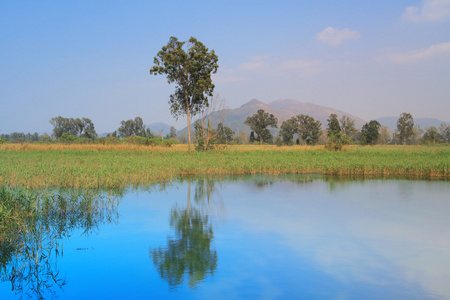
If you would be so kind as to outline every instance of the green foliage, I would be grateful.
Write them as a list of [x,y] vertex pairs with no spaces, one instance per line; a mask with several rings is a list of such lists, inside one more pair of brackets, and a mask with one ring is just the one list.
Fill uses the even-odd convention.
[[341,139],[341,137],[338,137],[338,135],[341,131],[341,130],[338,119],[336,114],[331,114],[327,120],[328,124],[327,128],[328,132],[328,136],[331,138],[333,135],[336,140],[336,138]]
[[222,144],[228,144],[232,142],[233,141],[235,132],[229,127],[225,126],[224,127],[222,123],[219,123],[217,127],[217,134],[216,139],[217,143]]
[[278,147],[282,146],[283,144],[283,142],[280,136],[278,135],[275,141],[275,145]]
[[298,130],[298,125],[296,116],[291,118],[283,122],[280,127],[280,131],[279,133],[285,145],[292,145],[293,143],[293,138],[294,134],[297,134]]
[[121,143],[121,140],[118,138],[114,136],[109,136],[105,137],[102,137],[97,139],[97,143],[105,145],[112,145]]
[[442,142],[441,137],[441,136],[439,133],[437,128],[433,126],[432,126],[428,128],[427,128],[423,136],[424,143],[433,144]]
[[[149,70],[152,75],[163,74],[167,76],[168,83],[176,83],[175,93],[170,96],[169,104],[172,115],[177,118],[181,115],[187,115],[188,134],[189,146],[190,144],[190,127],[191,117],[197,114],[206,106],[208,106],[208,96],[213,96],[214,85],[210,76],[218,70],[218,58],[214,51],[207,48],[199,41],[192,36],[187,42],[181,42],[175,37],[171,37],[167,45],[162,48],[154,59],[154,66]],[[186,46],[186,50],[182,47]]]
[[208,130],[208,126],[207,124],[205,129],[200,120],[197,120],[194,124],[194,134],[197,141],[197,144],[195,148],[196,151],[206,151],[211,150],[213,149],[216,142],[215,138],[216,134],[215,130]]
[[319,140],[321,132],[321,122],[317,121],[313,118],[307,115],[300,114],[300,115],[291,118],[282,123],[281,127],[280,134],[283,138],[283,142],[287,145],[292,144],[294,134],[298,134],[299,137],[309,145],[315,145]]
[[402,113],[399,118],[397,122],[398,137],[402,144],[405,144],[410,143],[412,138],[414,134],[414,121],[412,115],[408,113]]
[[349,117],[347,116],[342,116],[342,117],[340,120],[340,127],[341,131],[343,134],[351,139],[355,138],[356,135],[358,131],[355,127],[355,121]]
[[57,142],[67,144],[73,144],[77,143],[78,144],[82,144],[91,143],[92,141],[92,140],[76,136],[68,134],[66,131],[65,133],[63,133],[61,137],[57,139]]
[[269,141],[273,138],[270,132],[267,128],[269,126],[273,128],[277,128],[277,124],[278,120],[273,114],[266,113],[263,109],[259,109],[257,113],[252,116],[248,116],[244,124],[249,126],[257,135],[257,139],[259,139],[261,145],[265,141]]
[[121,125],[118,129],[119,136],[124,137],[138,136],[143,137],[153,137],[147,134],[151,134],[149,130],[146,133],[146,129],[142,119],[143,118],[137,117],[134,120],[132,119],[125,121],[121,121]]
[[330,151],[341,151],[344,144],[346,144],[348,141],[348,137],[347,137],[340,132],[337,133],[330,136],[329,137],[328,142],[325,148]]
[[297,116],[298,124],[298,133],[305,142],[309,145],[315,145],[318,141],[320,136],[321,130],[321,122],[317,121],[315,121],[312,117],[305,115],[302,114]]
[[66,118],[59,116],[54,118],[49,121],[54,126],[53,133],[54,138],[59,139],[65,133],[69,135],[75,136],[88,139],[97,139],[97,134],[95,130],[94,125],[90,119],[86,118],[79,119],[79,118],[74,119],[72,118]]
[[7,143],[7,140],[2,138],[0,138],[0,144],[4,144]]
[[171,126],[170,129],[169,138],[177,138],[177,131],[175,127]]
[[363,125],[361,132],[361,144],[364,145],[375,145],[377,142],[379,135],[380,124],[379,122],[375,120],[371,120],[370,122]]

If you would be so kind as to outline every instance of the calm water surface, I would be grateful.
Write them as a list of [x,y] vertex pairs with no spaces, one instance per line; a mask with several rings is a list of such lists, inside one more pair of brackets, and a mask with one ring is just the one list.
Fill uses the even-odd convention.
[[[448,181],[395,180],[355,180],[318,176],[240,177],[193,179],[147,189],[129,190],[120,193],[80,194],[62,193],[46,220],[32,223],[48,233],[27,242],[31,247],[21,247],[20,253],[1,244],[1,266],[0,299],[18,299],[22,296],[36,298],[41,292],[44,298],[75,299],[339,299],[450,299],[450,185]],[[68,209],[64,201],[86,204]]]

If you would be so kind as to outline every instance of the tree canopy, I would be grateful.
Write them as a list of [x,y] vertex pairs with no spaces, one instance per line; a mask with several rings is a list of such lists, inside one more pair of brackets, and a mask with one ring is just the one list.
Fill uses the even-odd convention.
[[203,107],[208,106],[208,97],[213,95],[214,85],[210,76],[218,70],[218,58],[214,51],[209,49],[202,43],[192,36],[188,41],[180,41],[175,37],[171,37],[167,45],[162,47],[154,59],[154,65],[150,70],[150,74],[156,75],[161,74],[166,74],[168,83],[176,83],[175,93],[170,96],[169,104],[172,115],[177,118],[181,115],[186,115],[187,119],[189,149],[191,144],[191,118],[202,110]]
[[[149,128],[146,132],[146,128],[141,117],[135,117],[135,119],[125,120],[127,121],[121,121],[121,125],[118,129],[118,132],[121,137],[140,136],[144,137],[149,136],[147,137],[152,137],[153,135],[151,134]],[[147,135],[150,134],[150,136]]]
[[414,127],[414,121],[412,115],[408,113],[402,113],[399,118],[397,122],[397,124],[398,136],[402,144],[406,144],[412,137],[414,133],[413,131]]
[[377,141],[379,136],[379,130],[380,126],[381,126],[379,122],[375,120],[371,120],[370,122],[363,125],[361,132],[361,143],[364,145],[372,145],[376,144]]
[[309,145],[314,145],[318,142],[321,130],[321,122],[314,119],[314,118],[307,115],[300,114],[300,115],[291,118],[283,122],[281,126],[280,134],[285,144],[289,144],[292,143],[293,135],[298,134],[300,138],[304,141]]
[[90,119],[86,118],[81,118],[83,119],[78,118],[74,119],[75,118],[66,118],[59,116],[51,119],[50,122],[54,127],[53,131],[53,135],[55,138],[59,138],[66,134],[79,137],[91,139],[97,139],[97,134],[94,125]]
[[249,126],[257,135],[259,140],[260,140],[260,144],[262,144],[265,136],[269,134],[271,135],[269,129],[268,131],[267,127],[270,126],[273,128],[277,128],[277,123],[278,121],[276,117],[272,114],[266,113],[263,109],[259,109],[257,113],[252,116],[247,117],[246,121],[243,123]]

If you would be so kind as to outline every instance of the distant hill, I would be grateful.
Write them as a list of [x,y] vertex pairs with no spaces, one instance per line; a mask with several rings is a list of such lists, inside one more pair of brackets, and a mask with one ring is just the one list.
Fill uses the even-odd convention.
[[248,116],[255,114],[259,109],[263,109],[267,112],[274,114],[278,120],[278,126],[281,126],[282,122],[294,116],[301,114],[309,115],[322,123],[322,128],[325,129],[327,122],[327,118],[334,113],[340,118],[344,115],[349,117],[355,121],[355,126],[359,129],[365,124],[365,120],[360,118],[333,108],[318,105],[306,102],[301,102],[293,99],[277,100],[267,104],[257,99],[254,99],[238,108],[225,110],[226,117],[225,118],[224,125],[229,127],[235,131],[243,131],[250,133],[250,128],[244,124],[244,123]]
[[[336,114],[340,118],[344,115],[349,117],[355,121],[355,127],[360,130],[366,121],[360,118],[336,109],[311,103],[298,101],[293,99],[277,100],[267,104],[257,99],[253,99],[237,108],[233,109],[224,109],[223,112],[225,113],[224,126],[227,126],[237,133],[239,131],[243,131],[250,133],[250,128],[246,125],[244,123],[248,116],[255,114],[257,110],[262,109],[269,113],[274,114],[278,120],[278,127],[281,126],[282,122],[294,116],[301,114],[309,115],[322,123],[322,128],[325,129],[327,125],[327,118],[332,114]],[[187,128],[183,128],[182,132],[187,131]]]
[[[432,126],[439,128],[443,122],[445,125],[450,125],[450,123],[434,118],[414,118],[414,116],[413,115],[414,125],[419,125],[421,129],[425,129]],[[383,126],[389,127],[388,128],[393,131],[396,130],[397,126],[397,121],[399,117],[398,116],[396,117],[382,117],[375,119]]]

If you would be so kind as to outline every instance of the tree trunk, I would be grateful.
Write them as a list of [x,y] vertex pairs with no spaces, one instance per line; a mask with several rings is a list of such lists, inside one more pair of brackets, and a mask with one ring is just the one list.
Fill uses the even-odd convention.
[[187,119],[188,131],[188,150],[190,153],[191,147],[191,125],[190,114],[189,103],[188,96],[185,92],[186,110]]

